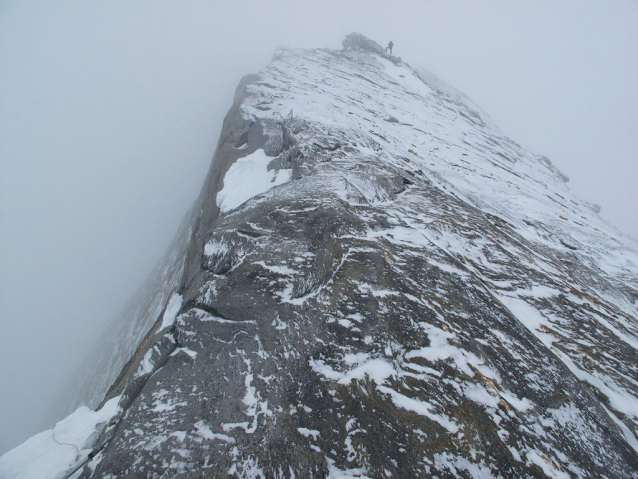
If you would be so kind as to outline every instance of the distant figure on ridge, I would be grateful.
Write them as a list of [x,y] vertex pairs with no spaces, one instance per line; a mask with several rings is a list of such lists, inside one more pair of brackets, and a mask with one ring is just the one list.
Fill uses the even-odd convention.
[[392,41],[391,40],[388,44],[387,48],[386,46],[386,51],[389,50],[390,54],[392,54],[392,50],[393,46],[394,45]]

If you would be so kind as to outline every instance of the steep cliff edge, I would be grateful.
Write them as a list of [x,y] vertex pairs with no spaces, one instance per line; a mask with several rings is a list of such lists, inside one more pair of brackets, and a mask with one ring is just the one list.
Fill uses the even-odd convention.
[[120,410],[98,439],[81,477],[635,477],[638,473],[638,244],[603,222],[588,205],[570,194],[563,175],[545,157],[535,156],[504,136],[475,104],[430,73],[408,65],[361,35],[350,35],[341,51],[279,49],[267,69],[243,80],[226,120],[213,163],[202,191],[155,282],[157,293],[115,337],[129,353],[118,351],[109,368],[110,385],[99,388],[100,399],[120,396]]

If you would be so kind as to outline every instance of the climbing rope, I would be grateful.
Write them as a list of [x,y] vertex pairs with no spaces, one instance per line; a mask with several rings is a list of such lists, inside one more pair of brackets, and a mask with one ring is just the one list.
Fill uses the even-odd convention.
[[74,447],[76,451],[76,461],[79,459],[81,454],[77,445],[70,443],[66,443],[58,441],[55,436],[55,433],[52,429],[52,436],[54,441],[58,444],[62,446],[62,445],[66,445]]

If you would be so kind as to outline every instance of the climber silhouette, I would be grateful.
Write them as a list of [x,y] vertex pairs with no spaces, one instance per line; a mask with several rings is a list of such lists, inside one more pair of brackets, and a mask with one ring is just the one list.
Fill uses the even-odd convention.
[[390,52],[390,54],[392,54],[392,50],[393,46],[394,45],[392,41],[391,40],[388,44],[387,48],[386,46],[386,51],[389,50]]

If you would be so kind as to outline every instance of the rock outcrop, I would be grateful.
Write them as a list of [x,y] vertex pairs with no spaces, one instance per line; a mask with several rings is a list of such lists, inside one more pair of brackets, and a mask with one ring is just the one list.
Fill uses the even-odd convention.
[[594,477],[629,478],[638,476],[638,247],[635,241],[615,231],[568,191],[565,177],[549,160],[526,151],[503,135],[478,107],[430,73],[388,55],[377,44],[359,35],[347,36],[343,51],[280,49],[266,70],[243,79],[224,125],[218,148],[201,194],[155,281],[156,301],[137,307],[138,316],[129,315],[113,338],[124,348],[105,370],[110,384],[98,390],[100,401],[120,394],[121,413],[105,431],[81,477],[256,477],[279,478],[342,477]]

